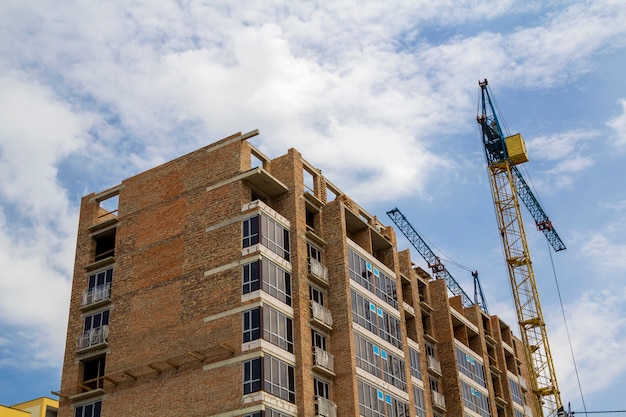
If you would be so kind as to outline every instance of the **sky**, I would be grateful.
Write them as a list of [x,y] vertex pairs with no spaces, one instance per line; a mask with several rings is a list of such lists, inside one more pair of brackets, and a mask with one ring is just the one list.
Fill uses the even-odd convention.
[[[529,244],[563,401],[575,411],[625,410],[626,362],[626,163],[626,2],[619,0],[518,1],[512,0],[454,0],[218,1],[83,1],[5,0],[0,3],[0,404],[10,405],[49,394],[60,387],[80,196],[117,185],[124,179],[237,132],[261,131],[251,142],[272,159],[294,147],[327,178],[385,224],[393,224],[385,213],[397,206],[447,264],[452,275],[471,294],[471,274],[454,263],[478,270],[489,309],[515,327],[515,318],[476,117],[478,108],[478,80],[487,79],[509,130],[524,136],[531,161],[520,166],[568,249],[553,255],[525,212]],[[400,237],[399,246],[406,249],[410,244]],[[418,253],[412,257],[426,269]]]

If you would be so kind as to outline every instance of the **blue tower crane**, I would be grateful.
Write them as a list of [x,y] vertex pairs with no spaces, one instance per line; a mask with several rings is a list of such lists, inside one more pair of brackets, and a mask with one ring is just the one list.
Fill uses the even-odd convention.
[[473,302],[458,283],[448,271],[442,263],[439,257],[436,255],[397,207],[387,212],[387,214],[409,241],[425,260],[436,278],[445,280],[448,288],[451,293],[455,295],[461,296],[462,304],[465,308],[477,304],[481,310],[488,314],[487,306],[478,277],[478,272],[474,271],[472,275],[474,279],[474,300]]

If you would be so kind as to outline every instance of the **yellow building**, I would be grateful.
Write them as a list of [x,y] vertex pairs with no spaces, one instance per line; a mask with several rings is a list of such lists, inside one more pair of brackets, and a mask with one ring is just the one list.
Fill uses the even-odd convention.
[[0,405],[0,417],[57,417],[58,401],[46,397],[42,397],[34,400],[21,403],[8,407]]

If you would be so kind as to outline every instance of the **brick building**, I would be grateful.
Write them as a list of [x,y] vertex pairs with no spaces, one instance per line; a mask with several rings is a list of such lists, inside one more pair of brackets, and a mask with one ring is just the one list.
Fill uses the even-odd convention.
[[346,416],[490,416],[511,417],[532,416],[529,393],[520,343],[498,316],[488,316],[476,306],[464,309],[458,296],[450,298],[444,281],[435,279],[411,262],[409,250],[397,251],[394,228],[383,225],[326,179],[295,150],[271,160],[247,141],[259,132],[234,135],[123,181],[120,185],[82,199],[59,412],[59,417],[176,416],[228,417]]

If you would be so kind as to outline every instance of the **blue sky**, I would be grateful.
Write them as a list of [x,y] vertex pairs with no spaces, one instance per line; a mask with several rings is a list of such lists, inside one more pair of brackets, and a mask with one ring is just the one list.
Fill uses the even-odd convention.
[[[417,229],[452,260],[479,270],[490,310],[514,325],[514,314],[476,121],[479,79],[488,78],[509,129],[524,135],[531,159],[524,169],[568,249],[553,256],[587,410],[626,410],[622,389],[626,384],[626,239],[626,165],[626,4],[619,1],[497,1],[309,1],[305,2],[179,1],[121,2],[7,0],[0,3],[0,278],[0,404],[12,404],[48,394],[59,388],[80,196],[111,187],[127,177],[239,131],[261,130],[253,143],[272,158],[293,147],[363,207],[389,225],[385,212],[397,205]],[[546,242],[527,217],[529,240],[562,396],[577,411],[583,411]],[[471,292],[471,274],[451,266],[452,274]]]

